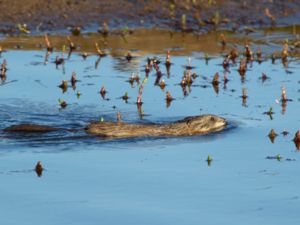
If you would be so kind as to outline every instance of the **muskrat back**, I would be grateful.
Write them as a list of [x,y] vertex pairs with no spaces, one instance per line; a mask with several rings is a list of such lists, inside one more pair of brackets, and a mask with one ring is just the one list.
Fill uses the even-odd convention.
[[172,123],[162,124],[139,124],[119,122],[94,122],[87,126],[86,131],[89,133],[98,135],[102,136],[120,138],[132,137],[145,136],[186,136],[206,134],[222,130],[226,125],[226,120],[220,117],[213,115],[203,115],[197,116],[187,117],[182,120],[177,121]]

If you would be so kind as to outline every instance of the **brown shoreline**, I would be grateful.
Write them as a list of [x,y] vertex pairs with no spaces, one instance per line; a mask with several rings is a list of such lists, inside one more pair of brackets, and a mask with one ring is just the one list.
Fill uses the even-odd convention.
[[[17,0],[0,0],[0,33],[15,34],[19,32],[16,26],[18,24],[27,24],[32,33],[36,33],[48,31],[61,31],[65,30],[69,27],[78,26],[94,32],[101,26],[105,19],[111,29],[120,28],[127,26],[135,28],[140,27],[157,27],[167,29],[178,30],[182,29],[182,16],[185,15],[186,19],[186,29],[201,30],[205,31],[221,27],[231,28],[235,29],[245,25],[264,26],[270,26],[272,22],[265,12],[267,8],[273,17],[274,16],[276,24],[287,24],[291,25],[299,21],[300,9],[300,2],[296,0],[284,1],[267,1],[255,0],[249,1],[227,0],[204,1],[197,0],[179,1],[173,0],[167,1],[147,0],[112,0],[108,1],[100,0],[25,0],[21,1]],[[298,15],[295,19],[294,15]]]

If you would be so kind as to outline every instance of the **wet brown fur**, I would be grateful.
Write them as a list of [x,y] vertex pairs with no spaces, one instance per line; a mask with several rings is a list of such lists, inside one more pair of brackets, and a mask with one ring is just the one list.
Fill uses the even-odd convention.
[[198,116],[188,117],[182,120],[177,121],[172,123],[164,124],[136,124],[120,122],[95,122],[90,124],[85,130],[89,133],[107,137],[118,138],[123,138],[145,136],[187,136],[207,134],[213,132],[219,131],[226,127],[226,123],[225,119],[212,115],[204,115]]

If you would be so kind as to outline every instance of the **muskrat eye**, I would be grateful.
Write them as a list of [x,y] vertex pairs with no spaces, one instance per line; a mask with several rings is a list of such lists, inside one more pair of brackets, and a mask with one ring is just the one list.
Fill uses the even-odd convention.
[[209,119],[213,122],[216,120],[214,119],[216,118],[212,117]]

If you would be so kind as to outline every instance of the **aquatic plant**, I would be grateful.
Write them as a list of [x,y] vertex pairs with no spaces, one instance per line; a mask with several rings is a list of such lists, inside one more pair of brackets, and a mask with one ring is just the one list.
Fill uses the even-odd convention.
[[17,26],[18,30],[22,33],[29,34],[30,32],[29,28],[28,28],[27,24],[23,23],[25,24],[17,24]]
[[282,158],[280,154],[277,154],[276,157],[277,160],[280,161],[281,161]]
[[41,177],[44,169],[42,165],[41,161],[38,161],[35,167],[35,171],[38,177]]
[[213,160],[212,156],[210,155],[208,155],[206,161],[208,165],[209,166],[210,166]]
[[62,100],[63,99],[58,99],[59,105],[60,105],[62,109],[67,107],[67,105],[66,101]]

